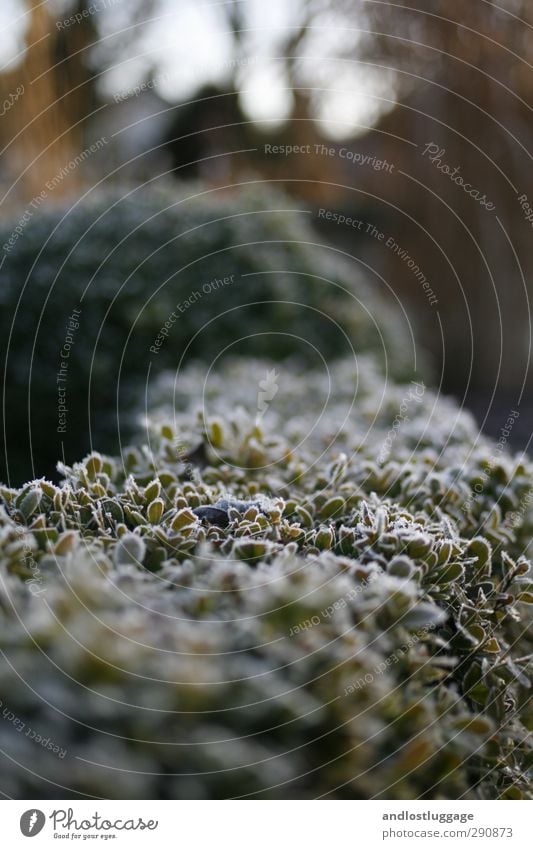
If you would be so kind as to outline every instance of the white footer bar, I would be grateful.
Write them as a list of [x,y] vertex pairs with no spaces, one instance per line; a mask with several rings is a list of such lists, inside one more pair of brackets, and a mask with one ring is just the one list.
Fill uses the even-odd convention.
[[10,801],[1,802],[2,845],[9,849],[20,846],[45,847],[69,844],[121,847],[185,847],[195,849],[330,849],[389,847],[405,847],[425,849],[430,846],[481,849],[492,846],[524,849],[533,844],[533,803],[509,801],[484,802],[287,801],[38,801]]

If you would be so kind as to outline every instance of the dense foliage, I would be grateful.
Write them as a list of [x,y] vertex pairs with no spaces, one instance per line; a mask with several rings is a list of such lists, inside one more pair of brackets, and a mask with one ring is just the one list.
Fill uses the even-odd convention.
[[117,451],[119,431],[123,442],[131,436],[136,411],[143,401],[145,380],[162,369],[196,357],[209,362],[229,354],[281,357],[294,354],[313,366],[353,351],[375,350],[392,374],[405,373],[413,354],[400,309],[392,332],[392,314],[360,274],[357,262],[320,243],[308,224],[309,215],[288,198],[252,184],[238,192],[192,188],[187,196],[168,186],[108,190],[82,198],[71,208],[41,209],[22,223],[4,224],[0,233],[4,254],[0,269],[0,350],[5,367],[7,464],[4,447],[0,452],[0,479],[20,482],[38,474],[54,475],[57,458],[73,461],[97,445],[100,450]]
[[[198,364],[177,375],[163,375],[152,391],[143,447],[129,448],[117,459],[94,452],[82,462],[63,469],[60,486],[39,479],[19,489],[3,488],[0,512],[0,646],[5,658],[0,674],[4,719],[0,726],[0,746],[6,758],[1,790],[11,796],[185,797],[474,798],[528,798],[531,717],[529,687],[531,640],[527,633],[533,581],[524,553],[531,532],[530,465],[478,435],[474,422],[450,401],[439,399],[421,383],[389,387],[372,357],[337,362],[329,372],[299,372],[295,365],[241,359],[213,373]],[[55,755],[26,732],[29,728],[61,749]]]

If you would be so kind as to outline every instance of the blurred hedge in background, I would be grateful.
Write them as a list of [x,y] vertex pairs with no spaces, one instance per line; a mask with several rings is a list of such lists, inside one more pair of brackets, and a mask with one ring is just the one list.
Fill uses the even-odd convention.
[[[2,360],[6,359],[6,425],[8,469],[3,451],[0,478],[21,481],[37,474],[53,475],[57,458],[75,459],[95,444],[102,450],[118,450],[118,432],[124,440],[131,434],[135,411],[143,404],[145,379],[163,367],[176,367],[182,356],[210,361],[224,353],[279,357],[294,354],[311,365],[355,351],[377,351],[384,367],[397,375],[409,373],[412,347],[400,315],[394,316],[359,273],[356,263],[318,242],[303,212],[284,196],[252,185],[236,193],[201,191],[181,196],[170,186],[93,193],[69,209],[37,210],[13,237],[17,221],[2,227],[0,244],[9,246],[0,274],[0,331]],[[66,433],[58,433],[58,375],[72,310],[81,310],[70,346],[66,385]],[[158,335],[174,311],[176,320]]]

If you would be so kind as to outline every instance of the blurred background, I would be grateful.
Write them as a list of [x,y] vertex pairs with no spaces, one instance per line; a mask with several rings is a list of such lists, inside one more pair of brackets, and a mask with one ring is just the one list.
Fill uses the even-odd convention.
[[511,432],[516,447],[524,447],[530,438],[530,303],[533,258],[533,186],[530,143],[532,131],[533,6],[529,0],[413,0],[407,5],[371,0],[235,0],[220,2],[196,0],[3,0],[0,9],[0,98],[2,102],[0,186],[3,223],[38,207],[40,194],[46,208],[76,201],[95,186],[134,185],[171,179],[180,190],[195,181],[230,192],[245,182],[264,181],[285,191],[307,214],[317,236],[351,258],[397,312],[405,310],[419,344],[429,353],[436,384],[472,408],[484,430],[497,438],[510,410],[520,404],[521,416]]

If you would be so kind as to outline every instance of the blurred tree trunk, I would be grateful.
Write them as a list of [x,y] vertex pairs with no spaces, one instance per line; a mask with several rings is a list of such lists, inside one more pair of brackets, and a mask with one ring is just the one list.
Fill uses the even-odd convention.
[[[380,121],[377,132],[367,137],[373,152],[395,163],[395,177],[384,180],[365,173],[364,187],[400,209],[396,214],[388,213],[385,225],[429,277],[438,293],[444,336],[443,344],[432,314],[406,266],[387,251],[376,257],[402,299],[417,305],[419,321],[438,357],[440,345],[445,344],[444,385],[459,392],[465,390],[471,368],[470,385],[481,392],[491,388],[519,392],[527,365],[530,311],[522,274],[532,299],[533,259],[531,227],[519,202],[523,194],[533,204],[533,172],[531,165],[533,3],[503,0],[497,8],[478,0],[413,0],[407,5],[368,5],[369,29],[374,31],[365,44],[365,57],[396,70],[398,106]],[[444,152],[439,158],[447,169],[458,166],[464,179],[496,205],[489,213],[422,152],[431,142]],[[407,215],[419,222],[418,228],[407,223]],[[397,138],[413,141],[417,147],[400,142]],[[441,255],[425,231],[439,244]]]
[[[89,18],[63,32],[57,29],[55,20],[41,0],[30,0],[30,22],[26,37],[26,50],[20,64],[0,76],[0,94],[3,101],[18,90],[24,92],[3,116],[1,138],[4,182],[8,191],[7,206],[25,204],[49,192],[45,186],[80,153],[83,145],[83,121],[92,103],[90,75],[83,62],[86,47],[91,36],[92,26]],[[53,197],[57,199],[79,193],[82,176],[78,168],[74,168],[53,187]]]

